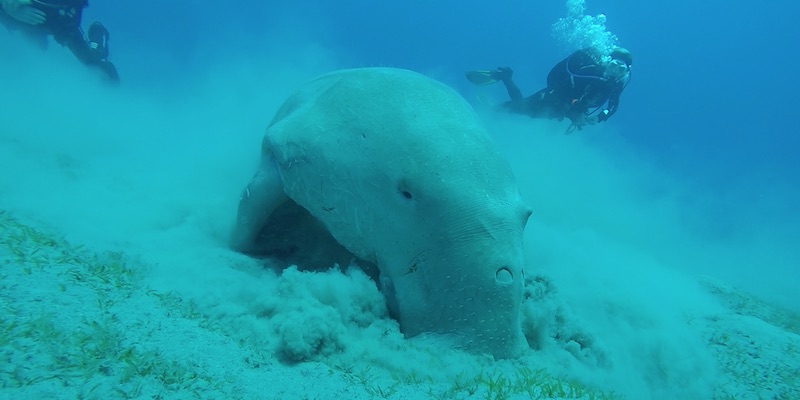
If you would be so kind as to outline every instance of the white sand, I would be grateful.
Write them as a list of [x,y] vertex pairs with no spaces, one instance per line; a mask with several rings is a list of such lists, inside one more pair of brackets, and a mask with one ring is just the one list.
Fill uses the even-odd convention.
[[[584,385],[565,373],[558,381],[538,369],[559,371],[559,357],[541,349],[516,362],[495,362],[449,350],[441,344],[406,340],[386,316],[375,287],[359,272],[300,273],[291,269],[278,278],[262,272],[242,270],[231,256],[227,284],[238,284],[235,298],[197,304],[178,294],[151,289],[144,282],[154,267],[118,253],[99,253],[67,243],[55,235],[16,220],[6,212],[0,215],[1,240],[0,255],[0,353],[4,362],[0,371],[0,397],[9,399],[136,398],[239,398],[244,399],[411,398],[487,398],[491,390],[499,398],[554,398],[541,392],[561,393],[562,398],[590,398]],[[706,285],[726,305],[718,312],[700,319],[687,318],[686,325],[711,349],[717,374],[693,377],[681,376],[683,367],[671,372],[666,365],[659,375],[647,377],[654,386],[650,398],[668,398],[684,389],[656,387],[667,384],[697,386],[697,382],[680,382],[684,379],[702,379],[713,391],[713,398],[763,398],[792,399],[800,395],[799,319],[717,282]],[[599,375],[606,375],[615,366],[584,360]],[[626,388],[598,385],[607,391],[626,392]],[[506,394],[494,386],[502,376]],[[580,350],[574,350],[577,360],[583,357]],[[554,299],[543,300],[553,309]],[[609,353],[629,350],[606,348]],[[558,330],[570,329],[564,321]],[[691,365],[695,359],[678,360]],[[642,398],[638,392],[627,398]],[[214,290],[204,291],[214,297]]]

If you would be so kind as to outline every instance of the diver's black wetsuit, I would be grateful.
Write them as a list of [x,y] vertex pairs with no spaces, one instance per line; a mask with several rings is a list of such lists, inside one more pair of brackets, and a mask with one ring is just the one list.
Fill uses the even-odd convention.
[[32,0],[31,6],[44,12],[46,17],[45,22],[40,25],[29,25],[16,20],[0,9],[0,22],[10,29],[22,32],[30,39],[43,48],[47,46],[47,35],[52,35],[56,42],[69,48],[79,61],[87,65],[98,67],[116,84],[119,80],[119,75],[114,65],[107,60],[108,54],[107,39],[109,34],[99,22],[93,23],[89,31],[90,40],[96,44],[96,48],[91,46],[84,35],[81,26],[83,8],[88,7],[88,0]]
[[566,117],[573,121],[582,115],[592,113],[590,109],[598,110],[608,101],[607,112],[599,113],[597,117],[600,123],[615,113],[619,105],[619,98],[629,79],[629,75],[620,81],[604,77],[604,66],[600,64],[592,54],[590,50],[585,49],[577,51],[566,58],[553,67],[547,77],[547,87],[526,98],[522,96],[520,90],[509,76],[503,80],[511,99],[502,106],[513,112],[528,115],[534,118],[549,118],[561,120]]

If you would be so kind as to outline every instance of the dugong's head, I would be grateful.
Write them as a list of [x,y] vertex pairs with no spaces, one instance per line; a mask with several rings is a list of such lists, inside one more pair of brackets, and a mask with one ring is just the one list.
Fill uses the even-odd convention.
[[453,90],[437,81],[409,71],[385,68],[370,68],[337,72],[320,77],[287,101],[268,131],[265,147],[278,161],[287,195],[321,221],[337,241],[357,256],[378,265],[381,286],[404,334],[411,336],[426,332],[440,333],[472,351],[489,353],[501,357],[515,356],[524,344],[519,319],[524,277],[522,244],[523,230],[530,213],[520,197],[512,172],[469,105]]
[[516,355],[523,343],[520,327],[519,312],[524,282],[522,244],[523,230],[530,213],[517,194],[512,182],[503,177],[505,173],[500,163],[489,169],[485,159],[470,158],[469,154],[454,152],[448,168],[439,167],[429,173],[406,171],[397,177],[397,195],[386,200],[383,211],[391,216],[386,227],[403,227],[389,230],[387,236],[378,238],[377,263],[382,271],[381,284],[390,306],[396,315],[404,332],[411,335],[424,332],[438,332],[451,336],[467,348],[504,357]]

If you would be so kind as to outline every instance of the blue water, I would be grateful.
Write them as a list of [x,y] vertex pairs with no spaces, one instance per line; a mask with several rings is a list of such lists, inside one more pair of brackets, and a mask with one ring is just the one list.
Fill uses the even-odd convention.
[[[606,13],[608,30],[619,38],[619,43],[634,51],[635,76],[622,99],[621,110],[612,121],[622,129],[624,137],[666,168],[696,179],[698,184],[726,192],[743,175],[757,174],[779,183],[792,183],[800,165],[795,161],[799,146],[796,90],[800,88],[793,20],[800,6],[787,0],[756,7],[750,2],[708,1],[676,1],[664,6],[618,1],[588,1],[586,14]],[[213,57],[255,53],[266,44],[296,39],[286,37],[288,31],[333,50],[351,66],[374,65],[395,66],[452,73],[452,85],[468,85],[457,78],[463,70],[508,65],[514,67],[523,92],[538,91],[549,68],[570,50],[551,35],[551,25],[567,13],[564,2],[509,2],[411,1],[391,3],[360,0],[331,1],[273,2],[246,1],[223,7],[198,7],[191,1],[120,3],[95,2],[86,14],[105,20],[112,30],[117,61],[129,81],[141,77],[129,57],[139,57],[146,48],[177,61],[180,68],[199,69]],[[158,68],[161,79],[172,80],[181,71]],[[730,201],[749,204],[754,200],[738,195]],[[125,54],[132,44],[139,54]],[[797,193],[783,193],[798,201]],[[788,214],[797,209],[784,209],[779,213]],[[148,60],[152,64],[170,60]]]

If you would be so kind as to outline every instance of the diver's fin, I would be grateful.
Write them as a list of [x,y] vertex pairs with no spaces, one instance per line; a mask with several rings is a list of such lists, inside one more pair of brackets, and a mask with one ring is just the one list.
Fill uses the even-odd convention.
[[472,70],[465,73],[466,78],[472,83],[478,85],[486,85],[494,83],[500,80],[496,78],[496,71],[492,70]]

